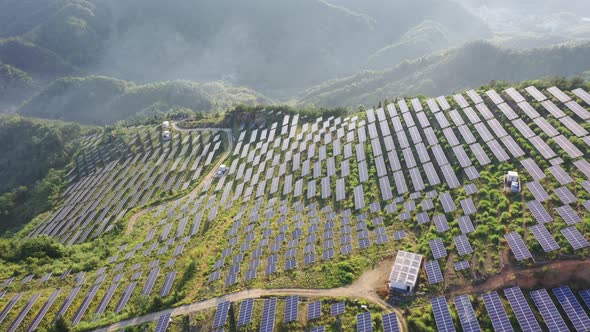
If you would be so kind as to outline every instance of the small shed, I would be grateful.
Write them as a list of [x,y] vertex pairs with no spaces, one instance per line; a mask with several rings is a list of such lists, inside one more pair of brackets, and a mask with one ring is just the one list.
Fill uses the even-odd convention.
[[389,283],[389,287],[391,291],[402,293],[413,293],[417,282],[423,256],[418,254],[413,253],[400,250],[397,255],[390,274]]

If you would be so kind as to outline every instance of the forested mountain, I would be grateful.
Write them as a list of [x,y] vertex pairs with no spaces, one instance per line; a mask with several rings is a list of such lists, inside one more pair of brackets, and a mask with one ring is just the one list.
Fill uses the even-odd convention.
[[[363,1],[362,7],[353,1],[308,0],[284,2],[261,0],[242,2],[230,0],[173,0],[169,1],[143,0],[118,1],[110,0],[0,0],[0,62],[20,70],[42,85],[56,78],[68,76],[104,75],[137,82],[183,79],[198,81],[215,81],[223,79],[235,85],[248,87],[268,95],[291,96],[293,92],[335,77],[352,74],[369,64],[373,69],[393,66],[401,59],[409,59],[472,39],[489,37],[489,31],[484,23],[452,1],[419,0],[411,2]],[[433,40],[424,34],[435,30],[443,37]]]
[[0,172],[0,227],[2,231],[30,220],[34,216],[50,206],[53,196],[58,194],[64,182],[65,166],[70,163],[79,146],[78,138],[89,133],[90,128],[84,128],[77,124],[33,119],[16,116],[0,116]]
[[296,103],[300,105],[313,105],[327,107],[356,105],[360,104],[371,105],[384,97],[418,95],[434,96],[444,94],[487,83],[494,80],[517,81],[552,76],[574,76],[590,69],[590,42],[574,46],[565,46],[518,51],[495,46],[486,42],[473,42],[457,48],[412,61],[406,61],[390,69],[379,71],[363,71],[346,78],[329,81],[308,90],[299,97]]
[[171,81],[137,85],[131,82],[100,76],[91,76],[80,78],[62,78],[53,82],[21,107],[18,111],[23,115],[77,122],[87,124],[107,124],[133,117],[139,118],[172,109],[187,108],[197,111],[207,112],[226,109],[237,104],[253,104],[269,102],[265,98],[246,88],[237,88],[217,82],[207,83],[198,83],[186,81]]

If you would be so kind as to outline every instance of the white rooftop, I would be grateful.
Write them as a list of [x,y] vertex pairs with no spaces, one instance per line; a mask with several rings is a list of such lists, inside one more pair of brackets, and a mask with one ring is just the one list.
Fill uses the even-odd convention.
[[390,288],[407,289],[408,286],[411,292],[416,284],[423,256],[421,255],[400,250],[397,254],[395,261],[390,274]]

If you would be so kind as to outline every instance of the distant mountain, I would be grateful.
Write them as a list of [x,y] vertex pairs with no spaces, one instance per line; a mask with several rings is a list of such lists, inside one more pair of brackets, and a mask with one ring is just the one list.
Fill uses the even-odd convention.
[[295,103],[301,106],[311,104],[324,107],[351,106],[362,104],[373,105],[376,101],[395,96],[405,96],[421,94],[435,96],[461,90],[469,87],[482,85],[494,80],[518,81],[553,76],[568,76],[577,75],[590,69],[590,43],[576,45],[518,51],[498,47],[486,42],[474,42],[451,50],[415,60],[404,62],[390,69],[379,71],[363,71],[347,78],[332,80],[311,88],[299,96]]
[[[24,72],[42,85],[53,79],[68,76],[104,75],[140,82],[183,79],[202,82],[223,80],[279,97],[291,96],[296,91],[332,78],[351,74],[369,65],[378,69],[394,65],[399,60],[413,58],[472,39],[490,36],[485,23],[451,0],[382,1],[316,0],[282,1],[264,0],[241,1],[227,0],[125,0],[0,0],[0,61]],[[444,37],[433,40],[424,36],[432,29],[443,31]]]
[[226,109],[236,104],[255,104],[269,102],[265,98],[248,89],[233,87],[220,82],[206,83],[197,83],[185,81],[174,81],[160,82],[143,85],[137,85],[132,82],[99,76],[60,78],[41,91],[18,109],[18,113],[29,116],[78,122],[85,124],[106,124],[159,111],[165,111],[176,108],[189,108],[194,110],[207,112]]
[[33,80],[28,74],[14,67],[0,62],[0,109],[10,107],[11,104],[23,99],[26,97],[26,92],[33,90]]

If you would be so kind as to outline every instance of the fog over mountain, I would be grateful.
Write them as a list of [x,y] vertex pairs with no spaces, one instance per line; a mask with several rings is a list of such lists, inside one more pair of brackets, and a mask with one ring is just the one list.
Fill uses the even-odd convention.
[[[534,48],[582,42],[590,38],[590,23],[585,16],[590,6],[584,2],[564,3],[552,0],[512,2],[508,1],[426,0],[408,1],[302,0],[298,1],[174,0],[167,1],[147,0],[0,0],[0,109],[16,111],[23,102],[44,91],[54,80],[66,77],[106,76],[140,85],[151,83],[180,80],[200,83],[217,82],[221,85],[243,87],[252,91],[251,100],[290,102],[312,87],[330,80],[345,78],[366,70],[379,71],[393,68],[405,61],[411,61],[482,39],[505,48]],[[58,114],[56,110],[39,110],[39,114]],[[450,92],[456,85],[443,86],[439,89]]]

